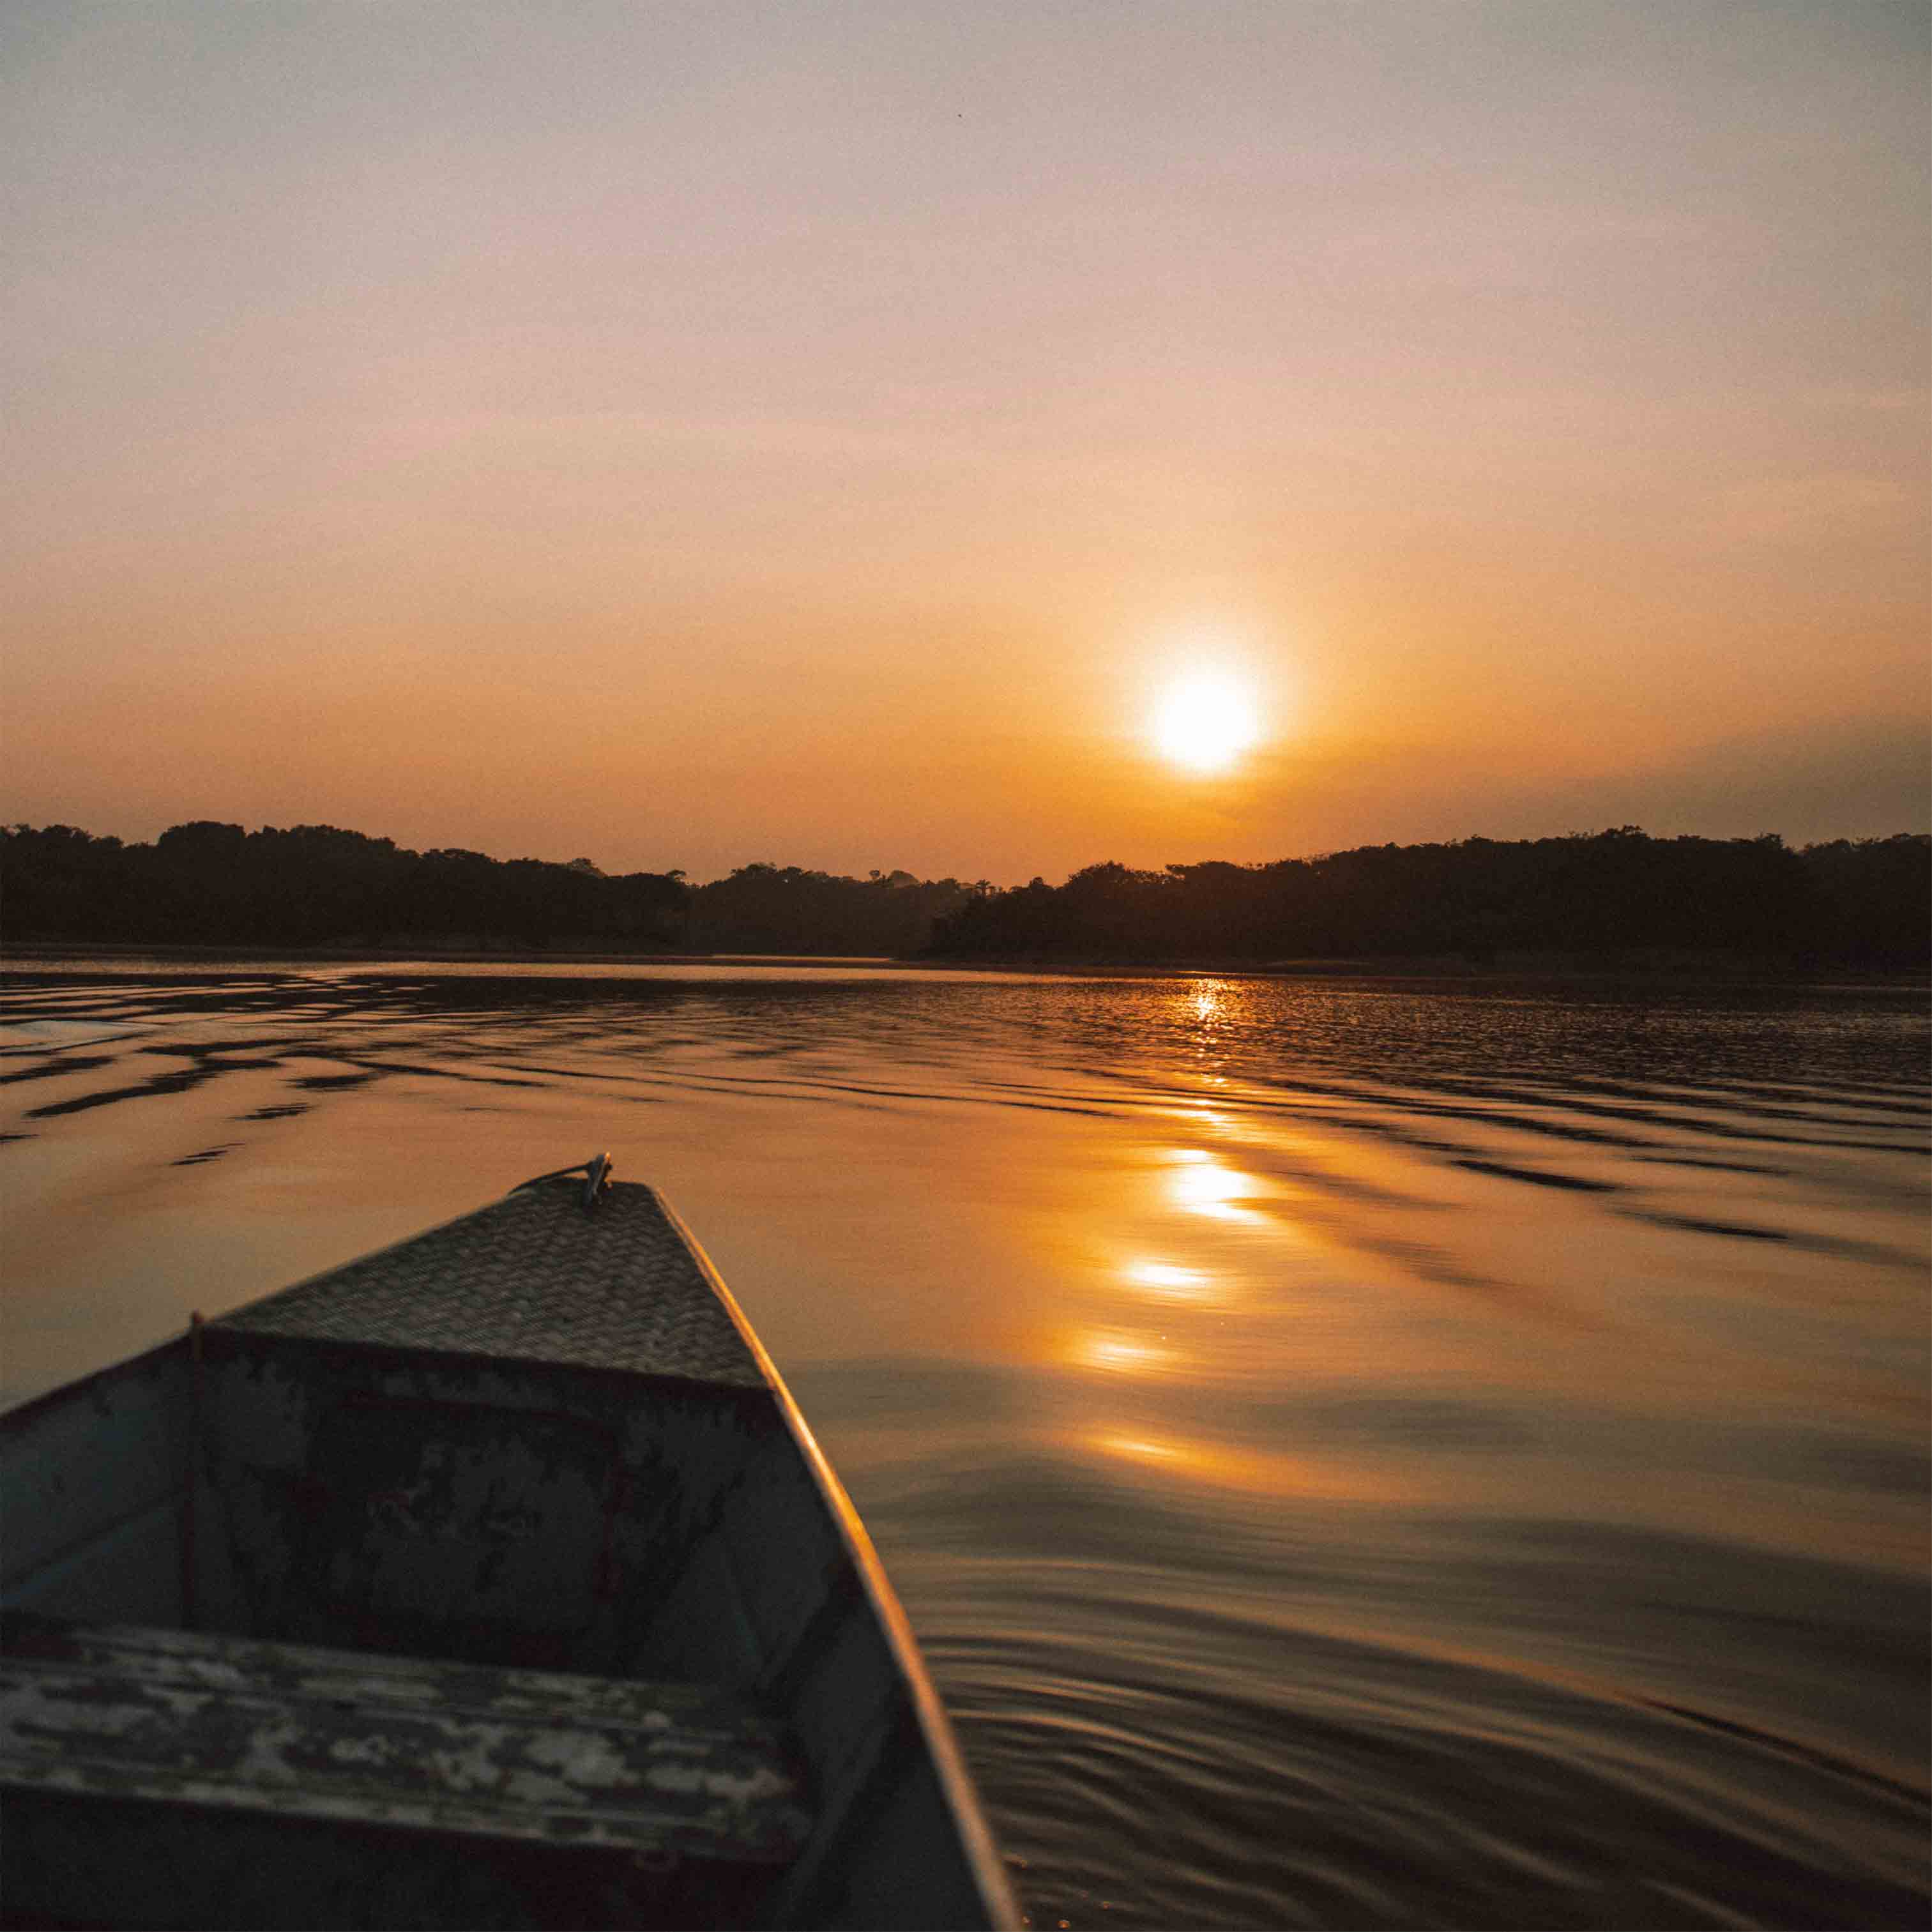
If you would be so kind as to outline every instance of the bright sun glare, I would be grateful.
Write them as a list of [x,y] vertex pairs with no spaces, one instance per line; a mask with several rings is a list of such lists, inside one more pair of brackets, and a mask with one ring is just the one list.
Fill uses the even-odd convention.
[[1234,679],[1223,674],[1196,673],[1174,680],[1161,693],[1153,713],[1152,736],[1160,753],[1170,761],[1196,772],[1210,773],[1226,770],[1259,738],[1260,724],[1253,693]]

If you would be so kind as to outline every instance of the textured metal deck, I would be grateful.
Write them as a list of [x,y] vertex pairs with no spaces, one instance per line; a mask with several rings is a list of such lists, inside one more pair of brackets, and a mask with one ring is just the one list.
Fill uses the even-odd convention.
[[766,1378],[728,1312],[650,1186],[613,1182],[592,1210],[583,1208],[581,1181],[552,1181],[520,1190],[473,1214],[226,1314],[211,1326],[250,1334],[469,1353],[673,1377],[740,1388],[765,1388]]

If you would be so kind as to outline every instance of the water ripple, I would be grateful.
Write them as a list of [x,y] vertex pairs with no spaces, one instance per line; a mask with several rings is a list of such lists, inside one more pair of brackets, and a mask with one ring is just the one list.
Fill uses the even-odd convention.
[[665,1188],[720,1262],[856,1498],[920,1635],[1039,1926],[1917,1926],[1924,1924],[1929,1545],[1925,1157],[1932,1108],[1923,997],[1882,988],[1681,989],[802,971],[201,967],[121,961],[13,973],[0,1006],[8,1378],[22,1394],[449,1214],[596,1146]]

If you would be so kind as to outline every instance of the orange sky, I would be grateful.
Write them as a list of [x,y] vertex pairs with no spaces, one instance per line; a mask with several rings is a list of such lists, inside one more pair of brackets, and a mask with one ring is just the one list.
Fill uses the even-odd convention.
[[[64,2],[0,18],[0,154],[8,181],[9,472],[0,816],[146,838],[184,817],[345,824],[403,841],[711,875],[751,860],[1016,880],[1094,862],[1271,858],[1385,839],[1525,836],[1610,825],[1808,838],[1924,828],[1930,820],[1927,76],[1932,12],[1921,4],[1098,4],[76,8]],[[1230,773],[1192,777],[1150,754],[1146,708],[1162,678],[1197,660],[1249,681],[1267,736]]]

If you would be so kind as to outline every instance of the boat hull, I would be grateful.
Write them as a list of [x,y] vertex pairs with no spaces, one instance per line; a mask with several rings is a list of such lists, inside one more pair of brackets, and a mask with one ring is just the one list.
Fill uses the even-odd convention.
[[[7,1912],[109,1923],[277,1923],[238,1874],[277,1870],[276,1833],[302,1882],[300,1923],[1017,1924],[1018,1918],[951,1732],[865,1532],[763,1348],[689,1234],[649,1188],[610,1186],[587,1212],[576,1186],[553,1182],[198,1328],[190,1336],[0,1418],[8,1532],[0,1606],[86,1630],[170,1630],[267,1672],[268,1686],[238,1678],[212,1722],[251,1738],[234,1763],[261,1769],[264,1738],[300,1734],[308,1716],[274,1687],[325,1658],[374,1714],[284,1775],[184,1776],[207,1763],[152,1716],[171,1694],[134,1639],[91,1636],[121,1674],[76,1696],[144,1712],[148,1760],[64,1784],[48,1768],[78,1748],[0,1742],[0,1784],[8,1809]],[[697,1730],[659,1727],[658,1757],[619,1741],[569,1747],[566,1684],[665,1689],[664,1708],[729,1708],[771,1739],[754,1772],[712,1758]],[[530,1762],[506,1762],[466,1826],[410,1767],[466,1762],[458,1746],[387,1729],[398,1672],[445,1687],[405,1696],[410,1720],[502,1724],[494,1698],[524,1700]],[[713,1836],[677,1825],[664,1793],[709,1775]],[[400,1890],[322,1881],[358,1844]],[[108,1866],[151,1874],[134,1916],[98,1880]],[[381,1761],[400,1768],[389,1785],[350,1790],[346,1768]],[[172,1831],[195,1856],[158,1863],[143,1850]],[[127,1857],[72,1856],[109,1832]],[[480,1916],[476,1890],[499,1870],[494,1912]],[[574,1768],[546,1785],[536,1766],[560,1756]],[[453,1670],[484,1712],[450,1702]],[[752,1790],[791,1822],[752,1817]]]

